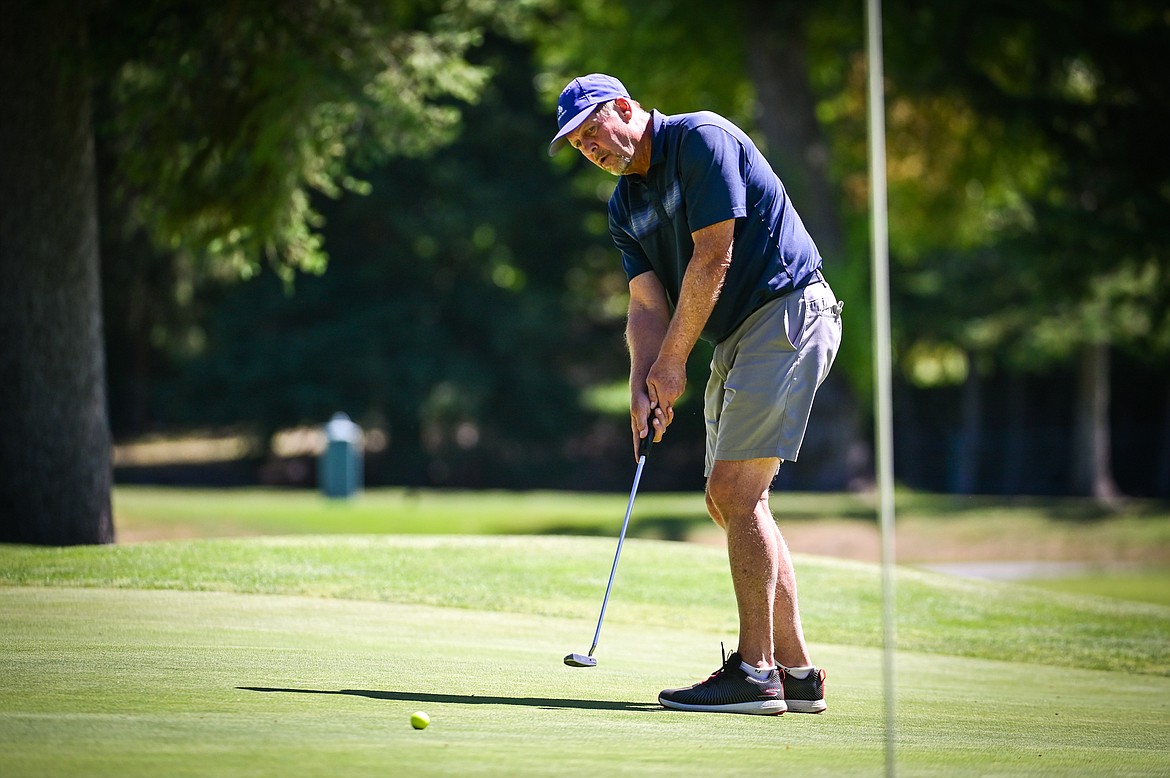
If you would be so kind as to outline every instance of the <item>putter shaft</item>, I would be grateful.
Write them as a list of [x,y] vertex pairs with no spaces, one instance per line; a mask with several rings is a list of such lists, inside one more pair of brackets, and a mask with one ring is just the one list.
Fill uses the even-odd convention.
[[651,423],[646,437],[640,446],[637,466],[626,511],[619,535],[618,543],[606,588],[591,648],[586,656],[571,654],[565,657],[564,664],[575,667],[596,667],[596,659],[592,656],[598,645],[600,633],[623,544],[644,465],[649,451],[653,443],[654,428]]
[[616,550],[592,644],[588,656],[592,657],[597,646],[604,617],[617,567],[632,511],[633,506],[646,458],[653,441],[654,430],[652,425],[648,431],[646,441],[640,453],[631,491],[620,533]]

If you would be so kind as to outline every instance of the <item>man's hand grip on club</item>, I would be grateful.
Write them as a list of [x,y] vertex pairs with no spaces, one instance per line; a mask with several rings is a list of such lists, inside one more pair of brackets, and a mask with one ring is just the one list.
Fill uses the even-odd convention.
[[631,417],[632,424],[634,457],[636,461],[649,449],[649,444],[660,442],[673,416],[672,412],[668,413],[659,407],[653,407],[644,414],[635,410]]

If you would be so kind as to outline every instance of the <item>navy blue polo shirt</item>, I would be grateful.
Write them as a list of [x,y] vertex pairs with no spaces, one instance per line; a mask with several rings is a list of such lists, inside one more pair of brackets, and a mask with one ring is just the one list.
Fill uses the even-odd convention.
[[619,251],[628,278],[653,271],[664,285],[672,310],[677,304],[684,273],[694,251],[691,233],[728,219],[736,218],[733,252],[724,287],[701,336],[714,344],[731,334],[747,317],[765,303],[805,283],[821,264],[821,256],[777,176],[749,137],[731,122],[712,112],[667,115],[651,111],[653,134],[650,166],[646,176],[622,175],[609,202],[610,233]]

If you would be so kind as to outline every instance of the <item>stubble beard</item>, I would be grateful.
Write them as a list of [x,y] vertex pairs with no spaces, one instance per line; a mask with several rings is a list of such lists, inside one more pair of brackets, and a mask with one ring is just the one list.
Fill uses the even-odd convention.
[[614,154],[610,156],[615,162],[607,171],[616,176],[621,176],[626,174],[632,162],[632,157],[621,154]]

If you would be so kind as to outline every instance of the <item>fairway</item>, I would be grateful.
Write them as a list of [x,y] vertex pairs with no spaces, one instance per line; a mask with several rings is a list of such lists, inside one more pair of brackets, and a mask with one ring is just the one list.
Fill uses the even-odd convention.
[[[310,775],[757,775],[791,770],[814,775],[875,775],[884,768],[883,729],[876,596],[876,568],[812,556],[796,558],[815,658],[829,670],[828,713],[767,718],[670,712],[655,704],[658,689],[701,680],[719,664],[719,641],[734,642],[734,612],[721,549],[659,541],[629,540],[593,669],[569,669],[560,661],[567,652],[588,650],[613,542],[589,538],[430,538],[308,537],[156,543],[128,547],[45,549],[0,546],[0,651],[7,677],[0,691],[0,774],[7,776]],[[1165,733],[1170,722],[1170,608],[1059,595],[1047,616],[1038,609],[1048,595],[1033,589],[905,571],[899,581],[907,648],[898,655],[898,767],[903,775],[1164,775],[1170,767]],[[430,713],[431,727],[416,732],[408,722],[415,709]],[[1027,661],[999,661],[1028,645]],[[1001,611],[993,625],[979,604]]]

